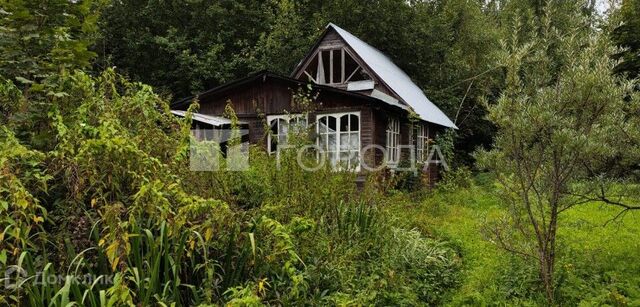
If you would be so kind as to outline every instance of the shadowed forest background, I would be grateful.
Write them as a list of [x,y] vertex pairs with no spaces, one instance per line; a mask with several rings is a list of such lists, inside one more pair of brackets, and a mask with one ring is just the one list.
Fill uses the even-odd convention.
[[[0,266],[4,272],[0,303],[14,305],[84,306],[293,305],[590,305],[634,306],[640,304],[640,187],[640,97],[636,78],[640,70],[640,0],[614,1],[604,13],[595,1],[498,0],[368,1],[331,0],[209,1],[18,1],[0,1]],[[331,21],[388,55],[460,129],[442,134],[437,141],[452,167],[434,189],[427,189],[419,174],[369,174],[364,189],[355,188],[354,173],[329,171],[306,172],[299,167],[294,153],[283,153],[279,164],[260,147],[251,147],[251,167],[245,172],[189,172],[190,118],[175,118],[169,111],[171,102],[264,69],[288,75]],[[292,138],[296,147],[310,143],[309,134]],[[48,276],[62,276],[60,283],[33,282]],[[226,116],[237,123],[231,101]],[[91,282],[78,282],[73,276],[92,276]]]

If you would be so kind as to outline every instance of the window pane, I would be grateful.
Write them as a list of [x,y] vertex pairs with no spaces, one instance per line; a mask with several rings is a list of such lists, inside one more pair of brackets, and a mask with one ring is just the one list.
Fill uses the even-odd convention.
[[327,131],[327,118],[326,116],[321,116],[318,122],[319,124],[319,132],[322,133],[326,133]]
[[350,136],[350,144],[349,148],[352,150],[358,150],[359,148],[359,142],[358,133],[351,133]]
[[342,115],[340,119],[340,130],[341,132],[345,131],[349,131],[349,115]]
[[351,114],[353,115],[350,115],[350,131],[359,131],[359,122],[358,117],[359,116]]
[[321,52],[323,55],[323,63],[325,76],[324,78],[325,82],[323,83],[329,83],[331,82],[330,77],[330,70],[331,62],[329,49]]
[[329,152],[328,157],[328,159],[332,166],[335,167],[337,164],[337,154],[334,152]]
[[328,126],[329,132],[335,132],[337,127],[336,126],[336,118],[332,116],[328,116]]
[[303,132],[306,128],[306,121],[305,119],[300,117],[295,117],[297,118],[292,118],[289,123],[292,132],[293,131],[295,133],[299,133]]
[[326,150],[327,150],[327,135],[325,134],[320,134],[319,145],[321,149]]
[[341,75],[341,65],[342,61],[341,54],[342,54],[341,49],[337,49],[333,50],[333,78],[332,83],[340,83],[342,82]]
[[349,133],[348,132],[346,133],[340,133],[340,150],[348,150],[350,145],[349,137]]
[[350,156],[350,167],[354,169],[358,167],[359,163],[359,157],[358,152],[352,152]]
[[284,119],[279,119],[279,133],[277,134],[281,134],[286,135],[288,132],[288,122]]
[[277,119],[273,119],[272,121],[271,119],[270,125],[272,134],[278,134],[278,124],[277,126],[278,121]]
[[337,143],[336,134],[329,134],[328,137],[328,150],[335,151],[337,150]]
[[349,165],[350,157],[348,152],[341,152],[340,155],[340,161],[339,161],[341,169],[343,170],[347,170],[349,169]]

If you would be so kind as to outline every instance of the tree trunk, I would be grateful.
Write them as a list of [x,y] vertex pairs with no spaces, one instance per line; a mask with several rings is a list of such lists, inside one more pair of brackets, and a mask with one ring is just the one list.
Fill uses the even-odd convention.
[[540,260],[540,273],[544,288],[546,297],[550,305],[554,305],[554,278],[555,258],[555,254],[558,212],[557,197],[552,200],[549,224],[545,236],[544,245],[539,246]]
[[543,283],[545,294],[549,304],[552,305],[554,304],[554,291],[553,286],[554,280],[553,276],[554,268],[554,258],[552,254],[547,251],[549,250],[543,250],[540,254],[540,277]]

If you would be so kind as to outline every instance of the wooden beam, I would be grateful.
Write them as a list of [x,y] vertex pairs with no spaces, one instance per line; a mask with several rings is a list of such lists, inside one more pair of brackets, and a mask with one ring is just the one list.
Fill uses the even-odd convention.
[[345,83],[345,53],[344,48],[341,48],[341,82],[339,83]]
[[305,70],[303,73],[307,76],[308,76],[308,77],[312,82],[316,83],[315,79]]
[[320,84],[324,84],[326,83],[325,76],[323,61],[323,56],[322,52],[319,52],[318,55],[318,67],[317,72],[316,83]]
[[349,81],[360,68],[360,66],[358,66],[349,76],[345,81],[345,83]]
[[330,63],[330,67],[329,82],[327,83],[332,84],[334,83],[334,77],[333,79],[334,73],[334,65],[333,67],[334,59],[334,55],[333,51],[335,50],[330,50],[329,53],[330,57],[329,61]]

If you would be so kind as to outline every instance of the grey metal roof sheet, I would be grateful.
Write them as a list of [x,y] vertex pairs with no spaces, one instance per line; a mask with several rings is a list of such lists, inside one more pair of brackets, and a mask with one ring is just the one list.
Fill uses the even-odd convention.
[[433,103],[426,97],[424,93],[411,79],[405,72],[396,65],[385,55],[381,52],[345,30],[330,22],[327,26],[333,28],[345,41],[379,77],[417,113],[423,120],[444,126],[457,129],[456,125]]
[[[192,120],[212,125],[218,127],[218,126],[229,125],[231,124],[231,120],[223,117],[217,116],[207,115],[199,113],[192,113]],[[185,117],[187,112],[179,110],[171,110],[172,115],[173,114],[181,117]],[[248,123],[240,121],[239,124],[244,125]]]

